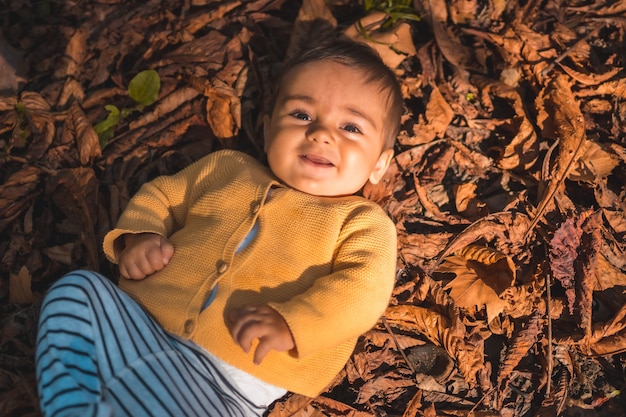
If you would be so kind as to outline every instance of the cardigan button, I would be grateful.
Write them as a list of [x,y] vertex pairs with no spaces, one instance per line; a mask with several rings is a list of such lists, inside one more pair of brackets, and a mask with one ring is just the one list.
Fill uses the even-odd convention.
[[189,334],[192,333],[195,328],[195,322],[193,319],[189,319],[185,321],[184,325],[184,329],[185,333]]
[[258,202],[257,202],[253,204],[251,210],[253,214],[255,214],[260,210],[261,206],[262,205]]
[[217,267],[217,271],[219,274],[223,274],[224,273],[228,270],[229,266],[228,263],[222,260],[220,262],[219,260]]

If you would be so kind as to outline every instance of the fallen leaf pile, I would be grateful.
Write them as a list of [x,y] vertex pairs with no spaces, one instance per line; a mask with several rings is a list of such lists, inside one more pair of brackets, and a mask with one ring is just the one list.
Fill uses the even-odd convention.
[[[363,194],[381,205],[398,226],[398,279],[389,307],[377,325],[361,338],[349,362],[327,391],[314,399],[288,394],[268,411],[268,417],[296,416],[617,416],[626,414],[626,49],[626,3],[618,0],[535,1],[415,0],[411,6],[420,21],[402,19],[383,31],[385,14],[352,0],[290,2],[283,0],[177,0],[64,2],[0,0],[1,26],[7,41],[23,55],[31,70],[18,91],[0,96],[0,416],[38,416],[33,356],[38,304],[47,288],[64,273],[77,268],[95,269],[115,279],[117,272],[104,258],[99,244],[141,184],[161,174],[173,173],[217,148],[236,148],[262,159],[262,121],[281,62],[308,43],[339,32],[373,45],[399,76],[405,101],[405,112],[392,166],[378,185],[365,187]],[[148,69],[157,71],[161,88],[155,103],[122,115],[109,141],[100,139],[93,127],[107,118],[107,107],[132,108],[127,86],[136,74]]]

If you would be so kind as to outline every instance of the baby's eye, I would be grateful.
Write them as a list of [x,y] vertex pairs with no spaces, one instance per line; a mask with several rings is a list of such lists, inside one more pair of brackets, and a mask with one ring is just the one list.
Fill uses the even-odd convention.
[[359,134],[362,133],[359,127],[353,124],[348,124],[344,126],[343,129],[350,133],[355,133]]
[[294,111],[296,112],[292,112],[291,115],[292,116],[300,120],[306,121],[310,121],[312,120],[309,114],[303,111]]

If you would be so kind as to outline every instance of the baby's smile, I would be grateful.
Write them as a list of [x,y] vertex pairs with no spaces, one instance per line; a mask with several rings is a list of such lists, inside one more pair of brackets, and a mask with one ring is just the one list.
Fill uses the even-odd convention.
[[334,164],[324,157],[312,154],[303,154],[299,156],[302,160],[308,163],[312,164],[316,166],[327,167],[332,167],[335,165]]

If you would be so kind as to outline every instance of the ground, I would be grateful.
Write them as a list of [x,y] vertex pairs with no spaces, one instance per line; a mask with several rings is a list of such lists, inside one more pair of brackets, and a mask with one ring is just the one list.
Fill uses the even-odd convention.
[[351,359],[329,389],[313,400],[292,394],[275,403],[268,416],[626,416],[626,258],[624,251],[626,196],[626,5],[621,1],[576,1],[416,0],[403,9],[400,1],[169,0],[155,1],[0,1],[0,271],[0,416],[39,416],[33,362],[38,305],[47,288],[64,273],[77,268],[95,269],[116,280],[118,271],[102,255],[100,243],[138,187],[156,175],[172,173],[216,149],[235,148],[262,158],[262,120],[280,63],[307,44],[341,33],[373,45],[398,76],[405,100],[405,112],[392,166],[379,186],[367,186],[361,193],[381,205],[398,226],[398,279],[389,307],[377,325],[360,339]]

